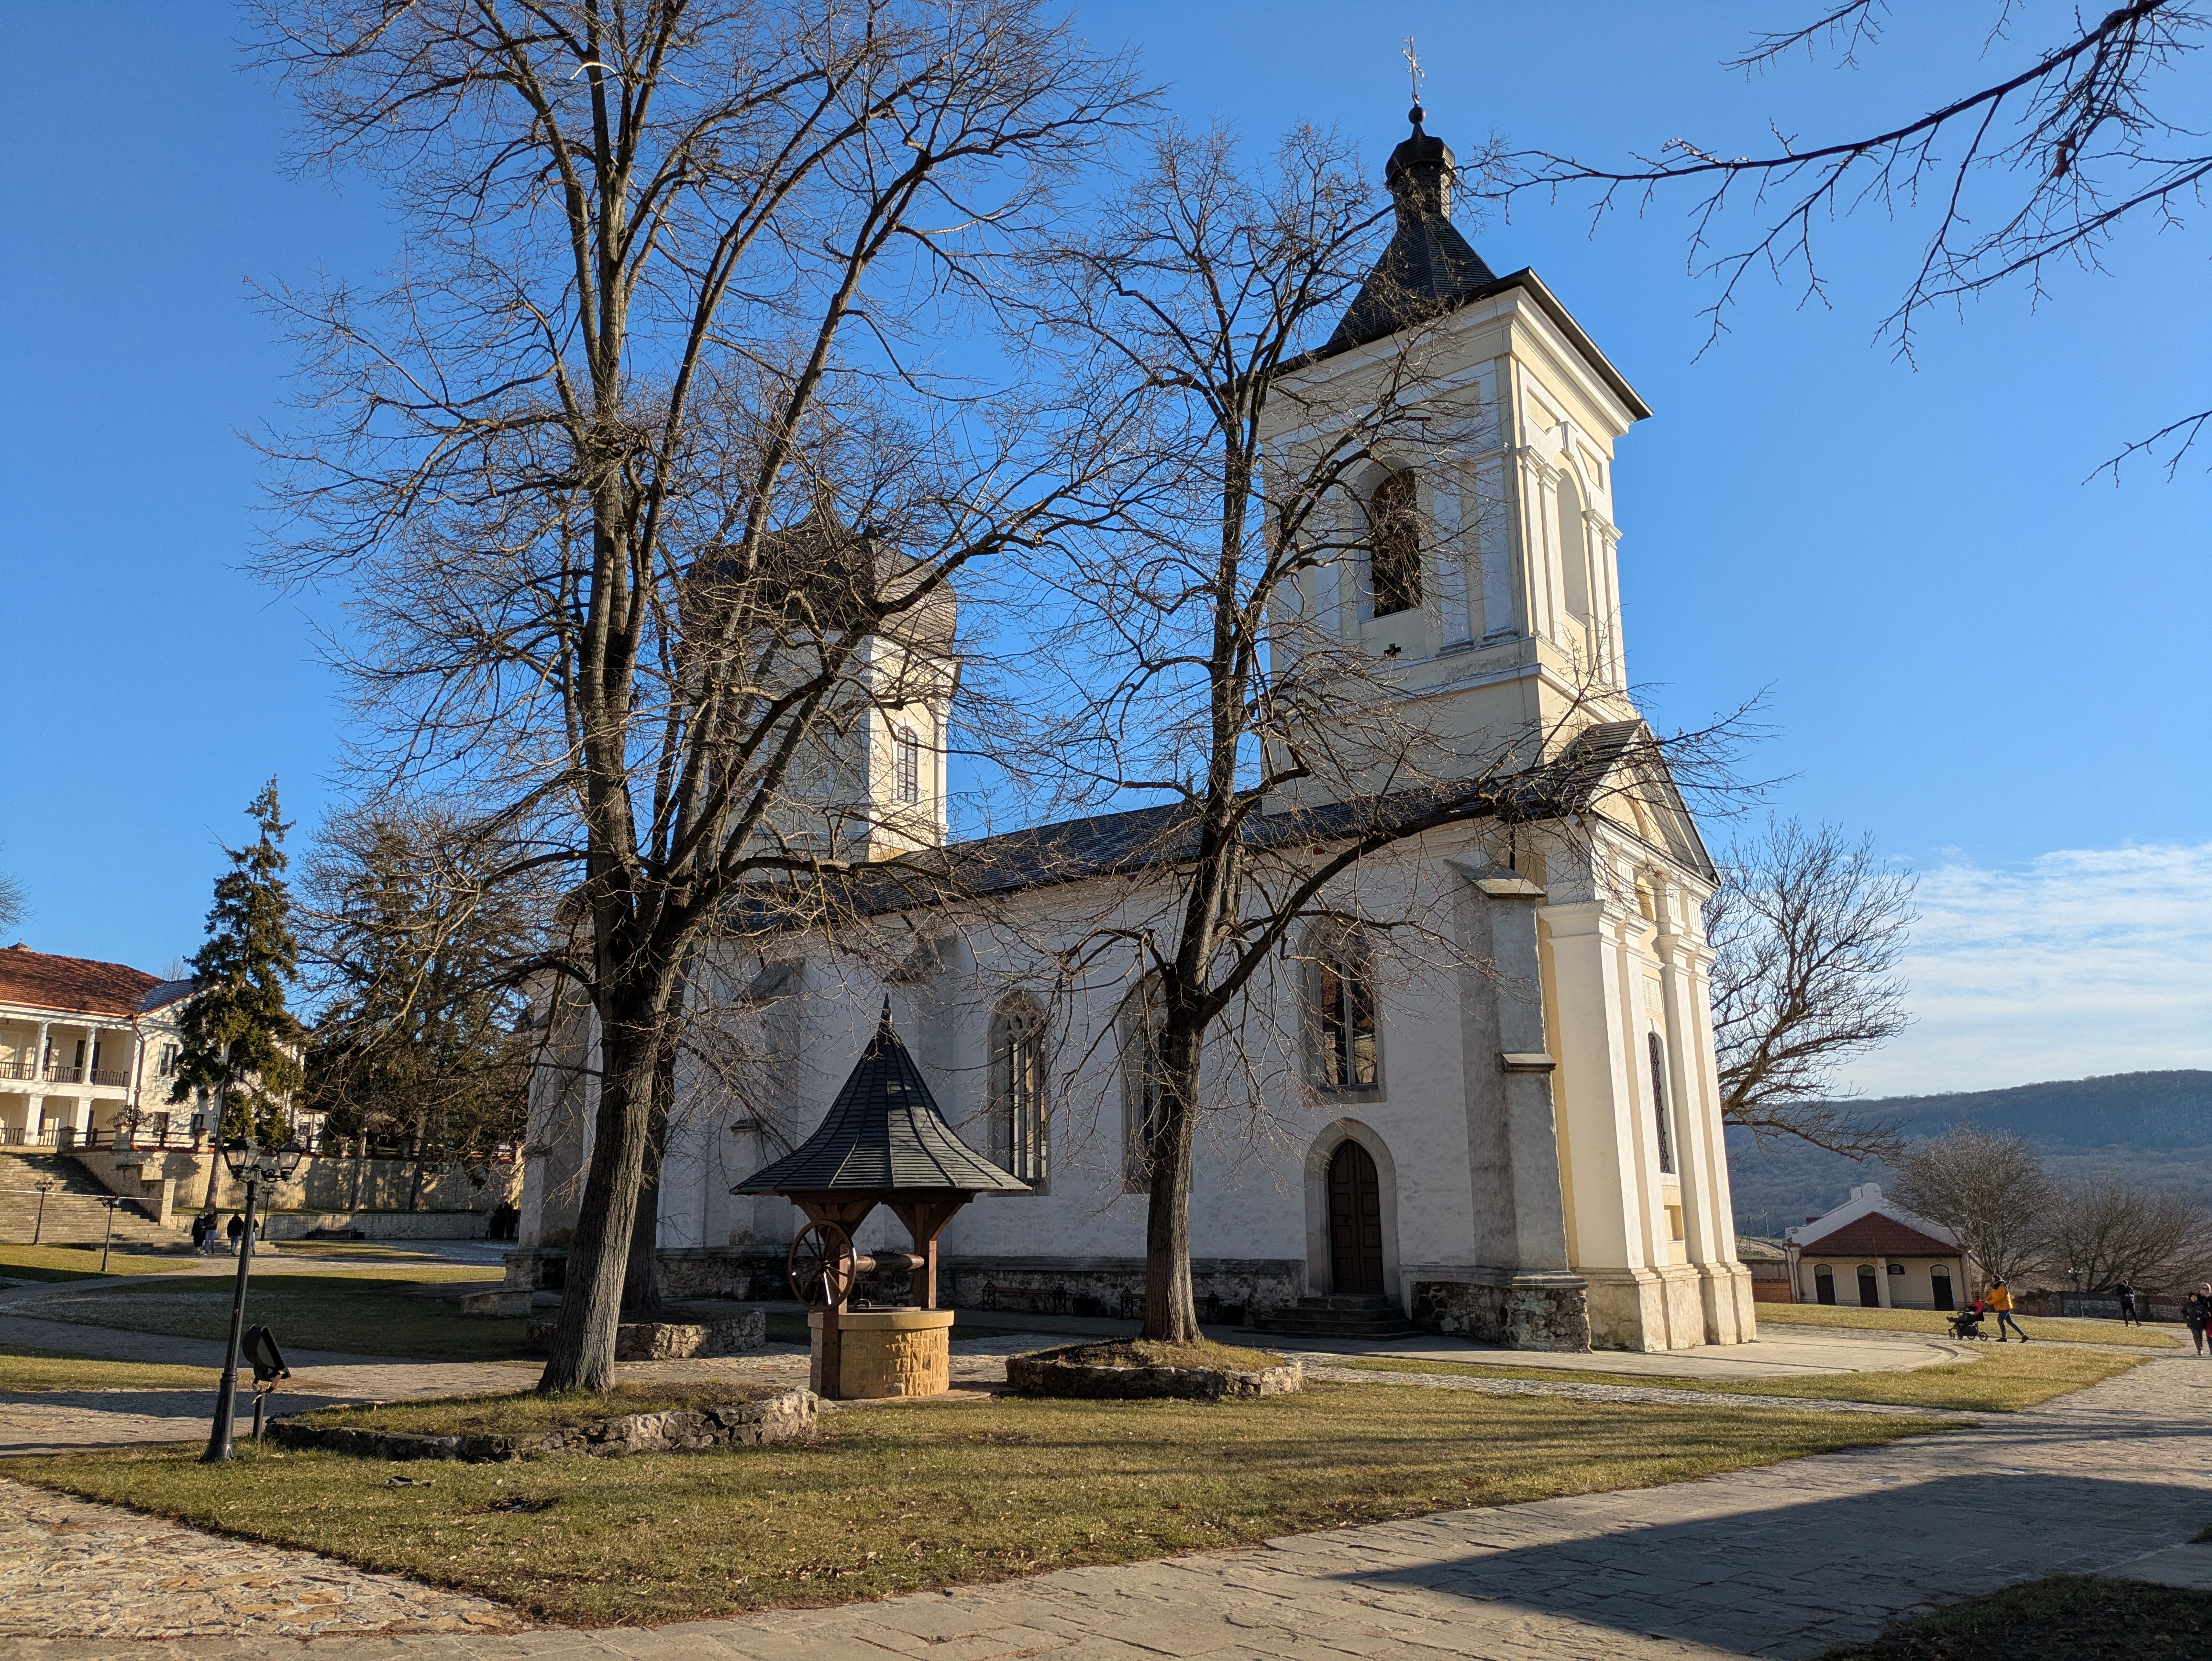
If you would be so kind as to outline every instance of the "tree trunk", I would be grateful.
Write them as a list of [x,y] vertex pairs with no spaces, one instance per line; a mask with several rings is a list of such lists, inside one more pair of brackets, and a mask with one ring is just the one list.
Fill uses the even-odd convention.
[[663,1307],[657,1271],[658,1220],[661,1172],[668,1121],[668,1103],[672,1078],[672,1042],[665,1041],[660,1047],[666,1062],[655,1067],[653,1098],[648,1117],[647,1136],[641,1166],[635,1214],[629,1238],[622,1301],[623,1316],[647,1322],[660,1319]]
[[426,1161],[424,1151],[426,1140],[419,1132],[412,1140],[413,1170],[407,1209],[411,1213],[420,1211]]
[[1164,1342],[1190,1343],[1201,1339],[1195,1312],[1189,1253],[1189,1201],[1200,1046],[1196,1034],[1177,1031],[1172,1019],[1160,1039],[1162,1123],[1151,1151],[1152,1165],[1146,1243],[1146,1301],[1142,1337]]
[[593,1150],[567,1261],[566,1284],[547,1366],[537,1387],[540,1391],[580,1390],[603,1393],[611,1387],[622,1293],[637,1208],[657,1069],[658,1026],[647,998],[634,995],[614,1007],[613,1019],[602,1019],[601,1074]]

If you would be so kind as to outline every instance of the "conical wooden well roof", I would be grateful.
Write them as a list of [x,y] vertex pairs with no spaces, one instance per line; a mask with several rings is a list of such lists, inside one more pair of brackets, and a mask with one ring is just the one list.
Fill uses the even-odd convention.
[[917,1067],[891,1025],[888,1000],[878,1029],[816,1132],[797,1149],[732,1188],[733,1194],[786,1194],[921,1189],[1027,1193],[1029,1185],[966,1146],[945,1120]]

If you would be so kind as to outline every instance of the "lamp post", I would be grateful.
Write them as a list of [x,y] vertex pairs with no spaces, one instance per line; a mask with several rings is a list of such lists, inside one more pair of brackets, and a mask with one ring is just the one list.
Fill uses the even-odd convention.
[[242,1337],[246,1290],[254,1238],[255,1210],[262,1186],[288,1178],[295,1172],[303,1152],[295,1141],[274,1149],[263,1149],[243,1138],[222,1145],[222,1157],[232,1177],[245,1184],[244,1232],[241,1238],[227,1346],[218,1389],[215,1419],[203,1463],[225,1463],[234,1457],[233,1433],[239,1348]]

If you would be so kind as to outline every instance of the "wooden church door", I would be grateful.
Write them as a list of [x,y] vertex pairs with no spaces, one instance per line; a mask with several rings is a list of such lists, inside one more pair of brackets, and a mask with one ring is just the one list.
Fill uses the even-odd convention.
[[1334,1153],[1328,1166],[1332,1291],[1339,1294],[1379,1293],[1384,1291],[1379,1183],[1376,1165],[1364,1147],[1347,1141]]

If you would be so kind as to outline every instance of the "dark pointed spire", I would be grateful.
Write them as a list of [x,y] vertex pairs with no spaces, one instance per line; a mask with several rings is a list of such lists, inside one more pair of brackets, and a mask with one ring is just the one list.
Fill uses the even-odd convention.
[[1455,158],[1447,143],[1425,131],[1425,110],[1417,100],[1408,113],[1412,134],[1392,150],[1384,172],[1397,213],[1395,235],[1320,355],[1324,356],[1374,341],[1446,310],[1452,302],[1496,280],[1495,275],[1449,221],[1450,193]]

